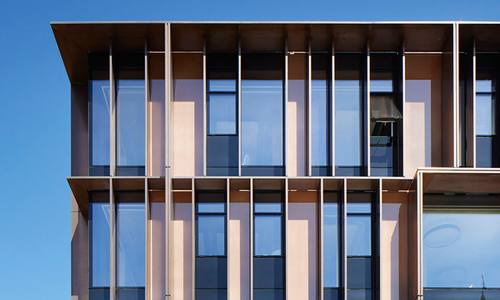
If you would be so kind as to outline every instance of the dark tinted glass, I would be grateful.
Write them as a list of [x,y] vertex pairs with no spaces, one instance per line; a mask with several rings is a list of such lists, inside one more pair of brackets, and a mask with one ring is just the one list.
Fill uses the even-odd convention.
[[199,256],[196,260],[196,276],[195,281],[197,289],[201,288],[206,289],[223,289],[227,288],[227,257],[205,257],[199,258]]
[[371,258],[359,257],[348,257],[347,262],[347,285],[348,289],[371,289]]
[[105,288],[90,288],[89,291],[89,300],[109,300],[110,298],[110,291],[109,287]]
[[207,167],[212,168],[218,168],[235,169],[237,176],[238,168],[238,136],[207,136]]
[[340,299],[339,294],[339,289],[337,288],[324,288],[324,300],[336,300]]
[[[475,299],[481,300],[500,299],[500,290],[496,290],[468,289],[424,289],[424,294],[425,300],[472,300],[470,299],[477,300]],[[484,298],[480,297],[484,296]]]
[[253,292],[253,299],[256,300],[283,300],[284,296],[284,292],[283,289],[257,289],[255,288]]
[[145,288],[118,288],[117,291],[117,300],[144,300],[145,298]]
[[477,167],[494,167],[499,165],[498,145],[497,138],[492,136],[476,136],[476,156],[477,154],[476,161]]
[[226,300],[227,298],[227,289],[196,289],[195,294],[195,299],[198,300]]
[[372,291],[370,290],[364,290],[366,289],[356,290],[348,289],[347,294],[347,300],[370,300],[373,298],[371,297]]
[[91,236],[91,251],[90,255],[91,261],[91,280],[90,287],[109,287],[110,283],[110,216],[109,203],[90,203],[90,217],[89,224]]
[[254,289],[269,289],[284,288],[284,273],[284,259],[281,257],[260,257],[253,259],[253,264],[254,270],[253,274],[254,284]]

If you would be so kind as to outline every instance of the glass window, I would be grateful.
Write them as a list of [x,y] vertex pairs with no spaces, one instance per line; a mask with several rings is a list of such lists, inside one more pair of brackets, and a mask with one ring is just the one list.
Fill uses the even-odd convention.
[[209,134],[226,135],[237,134],[236,117],[237,113],[236,106],[236,94],[212,94],[208,96],[209,123],[208,130]]
[[[209,92],[236,92],[236,80],[234,79],[209,79],[208,82],[208,88]],[[234,77],[234,74],[228,72],[224,72],[230,75],[227,77]],[[215,69],[218,66],[210,66]]]
[[221,256],[225,255],[225,216],[199,215],[197,218],[197,231],[198,237],[197,244],[198,256]]
[[283,175],[283,109],[284,105],[283,94],[283,83],[284,61],[283,54],[260,53],[242,54],[242,139],[241,143],[242,159],[241,164],[246,169],[242,170],[242,175]]
[[[90,203],[90,227],[91,261],[91,287],[109,287],[110,283],[110,207],[109,203]],[[109,195],[108,197],[107,196],[109,202]]]
[[495,210],[488,210],[475,212],[465,209],[461,211],[432,211],[424,212],[423,225],[424,288],[456,288],[479,289],[483,287],[482,277],[487,288],[500,288],[500,261],[498,257],[498,249],[500,249],[500,213]]
[[254,256],[279,256],[282,254],[281,231],[281,216],[274,216],[256,215],[254,218],[255,251]]
[[144,80],[128,79],[119,79],[117,83],[117,162],[118,166],[145,166],[145,89]]
[[324,209],[324,252],[324,288],[339,288],[339,228],[338,207],[338,203],[324,203],[323,211]]
[[145,282],[145,203],[117,203],[116,207],[117,245],[117,284],[118,288],[140,287],[144,288]]
[[496,127],[495,114],[496,110],[495,105],[495,100],[492,95],[478,94],[476,97],[476,135],[487,136],[496,135],[495,128]]
[[371,256],[371,216],[359,215],[347,215],[347,236],[346,240],[347,246],[347,256]]
[[282,204],[280,203],[255,203],[254,206],[254,213],[281,213],[282,211]]
[[197,203],[197,207],[198,213],[224,213],[225,211],[225,203],[212,203],[209,202],[205,203]]
[[340,176],[358,176],[364,174],[363,167],[363,140],[364,124],[363,103],[364,99],[363,92],[363,71],[362,56],[359,54],[336,54],[335,61],[335,148],[335,162],[336,166],[335,175]]
[[330,161],[330,93],[331,55],[327,54],[313,54],[312,59],[311,106],[311,155],[313,171],[313,175],[329,175],[332,173],[329,171]]

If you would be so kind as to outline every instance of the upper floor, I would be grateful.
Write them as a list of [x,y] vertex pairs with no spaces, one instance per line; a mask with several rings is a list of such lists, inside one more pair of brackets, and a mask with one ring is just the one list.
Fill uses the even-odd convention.
[[144,23],[53,23],[52,27],[71,83],[72,176],[162,176],[181,177],[204,176],[370,176],[379,177],[394,176],[412,178],[418,167],[500,167],[500,140],[498,136],[496,84],[500,68],[500,38],[495,33],[500,27],[500,23],[434,22],[403,23],[363,22],[280,23],[148,22]]

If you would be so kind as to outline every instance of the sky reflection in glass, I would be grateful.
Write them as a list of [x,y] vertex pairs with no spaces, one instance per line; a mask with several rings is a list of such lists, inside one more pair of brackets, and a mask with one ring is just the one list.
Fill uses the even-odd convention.
[[91,104],[92,110],[92,135],[91,139],[92,147],[92,160],[91,165],[96,166],[109,166],[110,152],[110,128],[109,130],[110,121],[109,106],[110,108],[109,97],[109,80],[90,80],[90,84],[92,100]]
[[91,287],[110,287],[110,221],[109,203],[90,203],[91,209]]
[[500,288],[500,261],[499,257],[500,241],[500,213],[451,213],[429,212],[424,214],[423,224],[424,287],[431,288],[431,287],[482,288],[482,275],[487,288]]

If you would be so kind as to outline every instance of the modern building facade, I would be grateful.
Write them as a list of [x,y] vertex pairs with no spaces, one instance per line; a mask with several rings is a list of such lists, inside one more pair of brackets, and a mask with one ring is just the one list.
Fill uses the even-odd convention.
[[72,300],[237,300],[275,300],[500,299],[500,157],[498,83],[500,72],[500,23],[438,22],[152,22],[100,23],[52,23],[52,27],[71,85],[71,176],[67,178],[72,192]]

